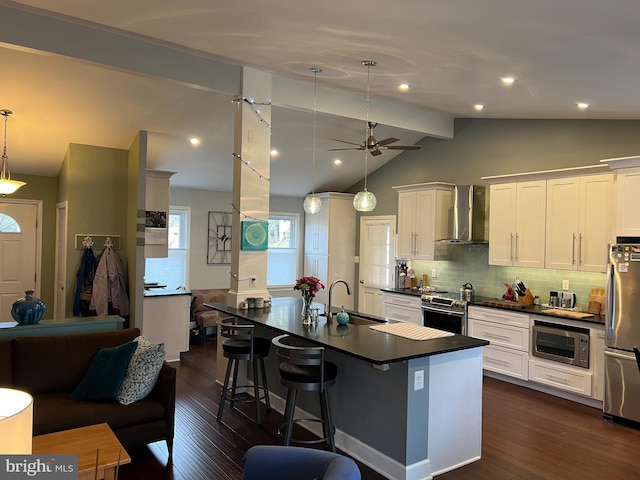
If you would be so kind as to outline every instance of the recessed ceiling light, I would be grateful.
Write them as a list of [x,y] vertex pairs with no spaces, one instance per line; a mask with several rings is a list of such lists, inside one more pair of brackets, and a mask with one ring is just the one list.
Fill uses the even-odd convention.
[[506,76],[501,78],[501,82],[506,86],[510,86],[514,83],[515,79],[514,77],[510,76]]
[[334,160],[334,164],[338,166],[342,164],[342,160],[338,158]]
[[270,153],[272,157],[278,156],[279,152],[277,149],[272,149]]
[[189,141],[193,146],[197,146],[201,143],[200,139],[196,137],[191,137]]
[[410,85],[405,83],[398,85],[398,89],[402,91],[408,91],[410,87]]
[[482,104],[476,104],[473,106],[474,110],[475,110],[479,112],[483,110],[484,109],[484,105]]
[[589,104],[584,102],[577,102],[576,104],[578,109],[582,110],[586,110],[589,106]]

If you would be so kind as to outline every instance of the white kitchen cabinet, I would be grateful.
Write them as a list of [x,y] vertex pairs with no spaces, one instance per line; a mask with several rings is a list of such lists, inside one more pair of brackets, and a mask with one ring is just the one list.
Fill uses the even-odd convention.
[[316,275],[327,288],[316,293],[315,302],[328,304],[328,290],[331,283],[339,278],[345,280],[351,288],[352,294],[348,295],[344,285],[337,285],[333,292],[333,307],[343,307],[349,310],[354,310],[354,302],[356,285],[354,284],[355,274],[356,214],[353,204],[353,194],[331,193],[315,194],[322,202],[322,210],[317,214],[305,214],[305,252],[304,275]]
[[422,308],[421,297],[417,295],[397,294],[387,292],[383,292],[383,317],[391,319],[421,325],[423,324],[422,317]]
[[358,311],[361,313],[380,317],[384,317],[383,306],[383,294],[379,288],[365,287],[360,291],[363,292],[362,296],[359,300],[359,306]]
[[617,208],[616,223],[616,236],[640,236],[640,208],[637,207],[640,205],[640,168],[627,168],[616,171]]
[[166,361],[180,361],[180,352],[189,351],[189,335],[191,295],[189,292],[181,292],[174,294],[163,291],[145,293],[143,304],[143,321],[141,332],[153,344],[164,343],[166,351]]
[[483,369],[528,381],[529,371],[529,358],[530,342],[529,328],[530,320],[527,314],[513,312],[470,305],[468,309],[468,336],[479,338],[489,341],[490,345],[485,347],[483,357]]
[[536,358],[531,358],[529,368],[529,380],[581,395],[591,396],[592,388],[592,374],[589,370],[578,367],[574,367],[566,366],[560,363]]
[[532,181],[494,184],[490,186],[490,220],[489,264],[508,266],[537,267],[544,268],[546,200],[546,180],[536,180]]
[[446,246],[435,241],[449,236],[449,220],[454,184],[430,183],[392,187],[398,191],[398,235],[397,254],[398,258],[424,260],[436,260],[446,257]]
[[607,244],[613,242],[613,217],[611,213],[614,209],[613,188],[613,174],[602,174],[577,177],[547,179],[546,243],[545,264],[546,268],[598,272],[605,272],[607,263],[606,250]]

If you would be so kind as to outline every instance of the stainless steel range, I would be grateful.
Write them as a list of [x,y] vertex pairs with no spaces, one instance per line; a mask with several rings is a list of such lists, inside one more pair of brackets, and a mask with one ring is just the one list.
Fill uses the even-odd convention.
[[426,293],[421,296],[422,302],[422,315],[423,325],[442,330],[465,335],[467,328],[467,300],[460,300],[458,294],[445,293]]

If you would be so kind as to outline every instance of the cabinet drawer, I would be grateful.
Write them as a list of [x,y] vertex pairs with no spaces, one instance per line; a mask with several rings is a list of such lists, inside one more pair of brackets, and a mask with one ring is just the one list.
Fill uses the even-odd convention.
[[421,297],[417,295],[399,294],[395,294],[383,292],[383,302],[386,304],[390,304],[420,309],[421,307]]
[[587,370],[576,367],[571,368],[563,366],[559,364],[543,362],[531,359],[529,363],[529,376],[530,380],[581,395],[591,396],[592,386],[592,374]]
[[522,313],[517,313],[494,308],[477,307],[477,306],[470,305],[468,308],[468,317],[502,324],[529,328],[529,315]]
[[529,360],[528,353],[502,347],[492,345],[484,347],[483,358],[483,368],[487,370],[524,380],[528,380],[528,362]]
[[470,336],[490,341],[492,345],[501,346],[515,349],[526,352],[529,352],[529,329],[493,323],[475,319],[469,319],[468,324]]
[[384,316],[387,318],[400,321],[407,322],[419,325],[422,325],[422,313],[421,308],[411,308],[395,305],[391,305],[384,303]]

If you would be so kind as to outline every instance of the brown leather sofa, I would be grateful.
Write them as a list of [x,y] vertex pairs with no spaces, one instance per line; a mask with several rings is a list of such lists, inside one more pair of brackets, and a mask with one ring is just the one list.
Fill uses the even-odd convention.
[[125,448],[165,440],[171,463],[174,431],[176,370],[165,362],[153,391],[145,398],[129,405],[122,405],[115,400],[85,401],[71,399],[70,394],[81,381],[93,357],[100,347],[113,347],[130,341],[140,335],[140,329],[133,328],[117,331],[45,337],[24,337],[0,340],[0,386],[19,389],[30,393],[34,399],[33,434],[38,435],[107,422]]

